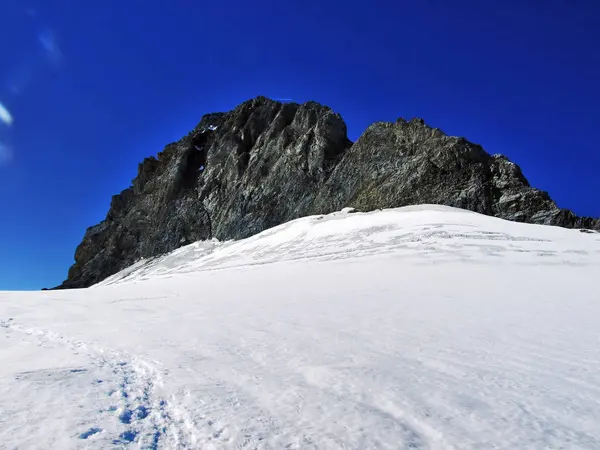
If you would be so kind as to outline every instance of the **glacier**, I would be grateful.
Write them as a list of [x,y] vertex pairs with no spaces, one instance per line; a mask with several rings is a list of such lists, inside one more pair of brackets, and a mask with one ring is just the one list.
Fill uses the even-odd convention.
[[141,261],[89,289],[35,292],[0,292],[0,449],[102,449],[125,448],[162,449],[589,449],[600,448],[600,295],[596,282],[600,270],[600,233],[511,222],[445,206],[423,205],[365,213],[348,210],[295,220],[241,241],[194,243],[163,256]]

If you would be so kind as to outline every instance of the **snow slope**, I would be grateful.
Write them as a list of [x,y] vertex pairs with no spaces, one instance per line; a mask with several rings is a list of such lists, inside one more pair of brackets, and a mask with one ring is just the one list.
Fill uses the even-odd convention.
[[593,449],[600,448],[600,293],[596,282],[600,269],[600,234],[514,223],[451,208],[427,205],[364,214],[343,212],[297,220],[242,241],[196,243],[159,258],[141,262],[90,289],[69,291],[0,293],[0,449],[75,449],[136,448],[159,449]]

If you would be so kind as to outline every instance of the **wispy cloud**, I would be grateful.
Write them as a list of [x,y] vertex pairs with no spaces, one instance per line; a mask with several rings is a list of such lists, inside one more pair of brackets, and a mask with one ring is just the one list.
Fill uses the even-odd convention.
[[1,103],[0,104],[0,121],[4,122],[7,126],[8,126],[12,125],[13,121],[13,117],[9,110]]
[[47,29],[42,31],[38,35],[38,39],[47,56],[52,62],[57,63],[62,60],[62,53],[56,39],[55,35],[51,30]]

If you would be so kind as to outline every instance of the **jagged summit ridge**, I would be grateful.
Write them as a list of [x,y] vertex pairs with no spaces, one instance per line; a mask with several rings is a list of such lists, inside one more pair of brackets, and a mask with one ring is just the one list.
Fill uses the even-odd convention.
[[377,122],[369,126],[356,142],[349,141],[345,122],[331,108],[312,101],[302,104],[277,102],[261,96],[241,104],[230,112],[206,114],[193,130],[179,141],[168,145],[157,156],[144,159],[131,186],[113,198],[105,220],[87,230],[75,253],[75,262],[61,288],[86,287],[96,283],[139,260],[167,252],[195,241],[213,238],[223,240],[244,238],[293,219],[314,214],[326,214],[350,206],[362,211],[425,203],[452,206],[510,220],[568,227],[600,229],[600,220],[578,217],[568,210],[559,209],[547,193],[531,187],[518,166],[501,155],[490,155],[480,146],[459,137],[446,136],[441,130],[428,126],[423,119],[398,119],[395,123]]

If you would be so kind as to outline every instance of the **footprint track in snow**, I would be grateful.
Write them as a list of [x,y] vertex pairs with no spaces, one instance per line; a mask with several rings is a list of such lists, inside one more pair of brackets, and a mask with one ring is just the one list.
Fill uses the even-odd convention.
[[[0,319],[0,328],[36,337],[42,346],[45,343],[55,343],[64,345],[77,354],[85,354],[95,366],[111,372],[116,381],[116,388],[110,388],[105,391],[106,395],[115,399],[115,404],[107,409],[99,409],[100,414],[109,414],[125,429],[112,438],[112,444],[124,447],[135,444],[139,448],[151,450],[159,448],[189,448],[195,441],[194,430],[190,429],[186,413],[175,406],[173,401],[168,402],[159,392],[162,385],[162,374],[152,365],[138,358],[130,356],[122,352],[106,349],[99,346],[66,337],[52,331],[35,328],[27,328],[17,324],[10,318],[6,320]],[[108,432],[100,426],[92,426],[75,437],[84,440],[93,439]],[[63,370],[75,373],[85,373],[88,369],[76,368]],[[93,382],[94,387],[102,387],[106,380],[96,379]]]

